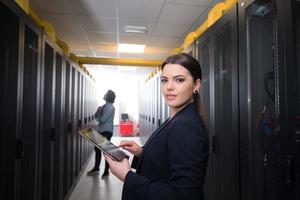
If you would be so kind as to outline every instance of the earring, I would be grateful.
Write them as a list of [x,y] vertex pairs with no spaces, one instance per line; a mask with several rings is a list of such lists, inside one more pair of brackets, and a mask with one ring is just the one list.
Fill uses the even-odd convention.
[[198,91],[196,89],[194,92],[194,95],[198,95]]

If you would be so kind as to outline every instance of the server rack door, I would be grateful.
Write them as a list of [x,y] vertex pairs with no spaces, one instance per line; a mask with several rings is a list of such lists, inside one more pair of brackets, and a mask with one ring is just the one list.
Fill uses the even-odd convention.
[[22,157],[21,149],[15,149],[16,143],[17,113],[18,97],[17,99],[18,88],[18,63],[20,62],[19,57],[19,29],[20,25],[18,17],[14,14],[6,7],[0,2],[0,14],[6,17],[0,17],[0,26],[4,28],[0,32],[0,89],[1,93],[0,104],[0,117],[1,115],[0,124],[1,135],[0,138],[1,159],[0,172],[1,182],[0,187],[1,199],[15,199],[15,188],[16,184],[15,179],[15,160]]
[[300,32],[300,2],[298,1],[294,1],[293,12],[293,17],[294,35],[293,40],[295,44],[295,56],[294,60],[296,60],[296,77],[299,77],[295,80],[297,81],[296,85],[296,91],[297,95],[296,102],[296,115],[295,120],[296,118],[295,133],[295,141],[296,143],[294,151],[295,157],[295,163],[294,161],[295,166],[294,170],[296,171],[294,173],[295,177],[294,181],[295,187],[292,189],[294,189],[295,197],[294,199],[300,199],[300,78],[299,80],[300,74],[300,36],[299,38]]
[[[209,47],[210,43],[210,38],[206,37],[205,38],[198,41],[198,60],[201,66],[202,72],[202,79],[201,84],[200,95],[203,105],[204,112],[205,116],[203,116],[204,119],[207,127],[210,131],[210,120],[211,112],[214,111],[210,109],[210,106],[213,105],[213,101],[211,104],[210,91],[211,93],[210,83],[211,79],[210,78],[210,68],[211,70],[210,63],[210,49]],[[204,188],[205,196],[208,199],[214,199],[215,192],[214,191],[214,178],[215,180],[213,167],[214,165],[212,156],[210,156],[209,159],[207,168],[206,177]],[[213,140],[212,132],[209,131],[209,132],[210,144],[213,144],[212,143],[212,138]],[[211,145],[210,150],[210,154],[212,154],[213,146]]]
[[78,132],[77,123],[78,119],[77,112],[77,72],[76,68],[72,67],[72,110],[71,114],[72,124],[72,140],[73,146],[72,151],[71,149],[73,155],[72,158],[73,171],[72,176],[73,176],[72,180],[72,184],[74,181],[78,173],[77,162],[78,156],[77,158],[78,139]]
[[252,172],[250,165],[250,159],[251,153],[250,149],[249,138],[251,138],[251,121],[250,113],[248,108],[250,103],[248,100],[250,96],[249,85],[246,80],[248,80],[250,75],[248,71],[250,70],[247,66],[248,55],[247,50],[247,26],[246,24],[247,20],[247,16],[246,9],[254,0],[250,1],[246,1],[238,4],[238,14],[239,18],[238,22],[239,26],[239,80],[240,118],[240,159],[240,178],[241,184],[240,188],[241,200],[250,200],[255,199],[251,196],[253,195],[252,188],[255,185],[251,182]]
[[39,52],[39,35],[29,27],[25,24],[24,35],[24,63],[22,89],[22,113],[21,111],[22,121],[20,135],[21,138],[24,142],[23,147],[24,153],[24,157],[20,161],[19,165],[20,175],[19,185],[20,191],[20,198],[29,199],[35,199],[37,194],[36,187],[37,189],[37,176],[38,168],[37,164],[38,148],[38,135],[39,123],[38,119],[39,105],[39,78],[38,80],[39,72],[39,58],[38,60]]
[[[276,199],[279,197],[277,192],[279,191],[276,185],[277,180],[275,171],[277,171],[278,167],[279,152],[274,149],[278,148],[277,143],[272,144],[258,135],[260,132],[257,127],[265,106],[272,106],[268,102],[269,96],[265,89],[265,85],[266,81],[274,82],[266,77],[273,74],[273,69],[273,56],[272,54],[273,38],[269,36],[272,35],[273,30],[272,28],[273,23],[271,18],[263,18],[259,16],[252,16],[251,21],[249,21],[249,34],[251,43],[250,52],[250,68],[251,77],[250,81],[252,105],[251,104],[252,121],[251,125],[252,129],[252,152],[255,153],[255,161],[251,163],[253,170],[253,176],[255,184],[255,191],[253,195],[255,199]],[[274,85],[270,87],[274,87]]]
[[215,24],[214,45],[214,94],[215,96],[214,101],[215,115],[214,126],[216,147],[214,156],[215,160],[215,189],[216,199],[228,199],[235,200],[239,199],[239,143],[238,120],[238,105],[237,58],[237,14],[236,7],[234,7]]
[[70,143],[71,145],[71,134],[72,128],[70,119],[71,107],[70,108],[71,104],[70,102],[71,98],[71,79],[72,81],[71,74],[71,68],[70,64],[67,60],[66,62],[65,73],[65,112],[64,117],[65,123],[64,138],[63,145],[64,151],[63,149],[64,155],[64,160],[63,158],[64,164],[63,165],[64,173],[63,171],[64,176],[63,181],[64,179],[64,189],[63,196],[66,196],[71,184],[71,173],[72,171],[70,167],[71,158],[70,154],[71,148]]
[[[80,73],[79,78],[79,90],[80,92],[78,98],[79,96],[79,103],[78,101],[79,109],[79,127],[80,129],[83,128],[83,77],[82,73]],[[80,149],[79,147],[80,155],[80,169],[84,164],[84,159],[83,155],[84,149],[84,140],[81,136],[80,139]]]
[[81,154],[82,148],[82,137],[81,137],[78,135],[78,131],[81,127],[81,100],[82,96],[81,91],[81,83],[82,77],[81,79],[81,74],[78,70],[77,72],[77,118],[76,116],[77,124],[77,128],[76,126],[77,131],[74,133],[77,135],[78,139],[78,143],[76,151],[77,159],[77,166],[78,172],[79,172],[82,166],[81,164],[82,160]]
[[55,138],[53,127],[54,122],[53,121],[54,93],[54,89],[53,85],[55,81],[54,80],[54,72],[55,68],[54,63],[54,50],[48,43],[44,42],[43,47],[43,58],[44,68],[43,83],[42,94],[43,92],[42,120],[41,145],[41,171],[41,199],[53,199],[53,184],[54,170],[53,172],[54,165],[54,161],[53,142]]
[[280,87],[279,85],[280,113],[281,153],[282,157],[280,162],[284,164],[282,172],[284,170],[283,179],[281,182],[281,199],[286,199],[291,200],[300,199],[300,103],[300,83],[299,79],[300,75],[299,60],[299,31],[300,25],[299,20],[300,2],[296,0],[287,1],[287,2],[276,0],[276,8],[277,8],[279,51],[278,50],[279,78]]
[[88,94],[87,86],[88,82],[86,76],[84,76],[84,91],[83,100],[84,98],[83,105],[83,112],[84,122],[84,126],[87,127],[88,125],[87,117],[88,115],[88,111],[87,107],[88,97],[87,98]]
[[57,52],[55,56],[56,57],[55,62],[56,60],[55,73],[55,99],[54,122],[55,137],[54,148],[54,164],[55,162],[54,169],[54,190],[53,188],[54,194],[53,199],[58,200],[63,198],[63,147],[64,119],[63,115],[64,111],[63,109],[64,101],[64,97],[63,68],[63,58],[61,54]]
[[199,42],[198,47],[198,60],[201,66],[202,74],[201,86],[200,93],[201,99],[203,103],[205,111],[205,116],[202,116],[205,118],[207,127],[210,127],[209,121],[210,117],[210,105],[211,107],[210,100],[210,60],[209,47],[209,38],[207,38],[203,41]]
[[[241,159],[241,183],[242,199],[276,199],[280,198],[279,178],[280,170],[280,146],[274,134],[269,131],[265,132],[270,119],[275,128],[277,125],[276,118],[278,109],[275,102],[275,71],[276,66],[275,51],[277,51],[277,42],[275,42],[274,37],[277,33],[277,28],[275,28],[276,20],[276,12],[271,2],[268,4],[250,3],[245,7],[243,12],[240,10],[240,17],[244,16],[244,19],[240,19],[241,33],[247,32],[245,36],[240,35],[240,73],[240,77],[240,82],[241,122],[240,120],[241,142]],[[268,122],[264,120],[267,115]]]

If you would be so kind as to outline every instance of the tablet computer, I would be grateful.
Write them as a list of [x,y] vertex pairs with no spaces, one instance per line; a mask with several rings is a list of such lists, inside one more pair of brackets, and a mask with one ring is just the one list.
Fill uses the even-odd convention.
[[81,135],[97,147],[104,153],[113,159],[113,160],[121,162],[124,158],[129,158],[129,156],[108,140],[107,139],[107,138],[102,135],[96,130],[92,128],[84,128],[86,129],[82,129],[79,131],[80,135]]

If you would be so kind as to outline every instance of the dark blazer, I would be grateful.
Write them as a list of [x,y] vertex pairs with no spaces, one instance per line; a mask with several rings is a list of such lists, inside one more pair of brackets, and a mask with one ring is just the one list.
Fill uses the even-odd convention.
[[122,200],[175,200],[179,199],[200,200],[204,199],[202,187],[204,183],[206,169],[208,158],[208,136],[202,120],[198,114],[194,103],[190,103],[182,109],[172,118],[168,120],[157,129],[150,137],[143,148],[143,151],[138,160],[136,173],[130,171],[125,177],[122,196]]

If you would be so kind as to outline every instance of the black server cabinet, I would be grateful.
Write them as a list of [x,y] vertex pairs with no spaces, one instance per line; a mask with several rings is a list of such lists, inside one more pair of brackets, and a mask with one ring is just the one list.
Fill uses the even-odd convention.
[[78,122],[77,111],[77,71],[75,65],[74,67],[73,65],[71,74],[72,78],[72,86],[71,105],[72,110],[71,112],[72,132],[72,139],[71,143],[72,143],[71,147],[72,157],[71,156],[72,162],[72,167],[70,170],[72,169],[72,183],[74,182],[76,177],[78,174],[78,170],[77,165],[76,163],[78,158],[77,158],[78,138],[78,130],[77,125],[78,127],[77,120]]
[[[203,117],[206,124],[208,130],[211,130],[210,125],[211,125],[210,121],[211,117],[213,118],[213,108],[210,108],[213,104],[211,96],[211,81],[214,81],[210,78],[211,74],[211,70],[213,62],[210,61],[212,53],[213,48],[209,46],[214,44],[210,43],[211,37],[210,39],[207,33],[196,42],[196,46],[197,58],[201,66],[202,72],[202,77],[200,93],[201,98],[204,111],[204,115]],[[214,194],[215,196],[214,187],[214,180],[215,180],[214,176],[213,159],[210,155],[207,168],[205,186],[204,184],[205,197],[208,199],[215,199]],[[212,132],[209,131],[210,144],[212,144],[213,137]],[[210,152],[211,156],[213,148],[212,145],[210,145]]]
[[64,84],[63,80],[64,76],[63,75],[64,71],[63,58],[62,53],[56,51],[55,56],[55,63],[56,61],[55,68],[55,94],[54,127],[54,133],[55,137],[54,148],[54,189],[53,187],[54,194],[53,199],[63,199],[64,195],[63,194],[63,158],[64,160],[63,150],[64,142],[63,144],[64,122]]
[[280,74],[279,81],[280,82],[279,89],[280,111],[280,127],[281,151],[281,163],[284,163],[282,170],[283,174],[281,182],[281,199],[287,199],[292,200],[299,199],[300,195],[300,137],[300,129],[299,131],[300,119],[299,115],[300,113],[300,104],[299,98],[300,94],[299,81],[299,14],[300,1],[296,0],[291,0],[286,2],[278,0],[275,0],[276,4],[278,19],[278,41],[280,49],[278,59],[279,67],[279,74]]
[[21,140],[16,140],[17,130],[16,124],[17,116],[17,106],[19,102],[18,98],[18,87],[19,79],[18,81],[19,55],[19,40],[20,42],[19,33],[20,23],[19,18],[0,2],[0,14],[6,17],[0,17],[0,26],[3,27],[0,33],[0,86],[1,90],[0,107],[0,117],[1,115],[0,123],[1,137],[0,135],[1,163],[0,172],[1,182],[0,187],[1,199],[16,199],[15,185],[17,184],[15,178],[15,160],[22,158],[21,146],[17,145],[18,149],[15,148],[17,143],[21,144]]
[[[82,101],[82,76],[79,70],[77,73],[77,109],[77,128],[79,131],[82,127],[82,107],[81,103]],[[78,168],[79,172],[83,165],[82,148],[83,138],[81,137],[77,134],[78,139],[77,156],[77,170]],[[78,134],[78,131],[77,132]]]
[[[268,10],[262,8],[262,12],[258,13],[260,4],[252,3],[255,1],[246,1],[239,4],[239,62],[240,68],[239,72],[240,102],[240,134],[241,180],[241,199],[258,199],[256,200],[268,199],[266,177],[269,165],[268,159],[270,143],[260,135],[257,126],[260,119],[263,108],[268,101],[268,95],[265,89],[265,83],[264,78],[268,72],[272,71],[273,66],[272,61],[272,44],[273,38],[272,21],[271,17],[264,17],[263,12]],[[272,191],[277,195],[278,189]]]
[[38,180],[38,155],[39,151],[38,147],[39,133],[40,132],[39,128],[40,96],[40,34],[27,25],[23,23],[22,28],[24,32],[24,45],[23,68],[19,71],[21,75],[20,77],[20,98],[23,100],[20,103],[20,110],[21,122],[17,137],[23,142],[23,157],[17,164],[19,175],[17,180],[19,184],[17,190],[20,196],[17,198],[32,199],[36,199],[38,194],[37,188]]
[[[300,151],[300,79],[298,78],[297,77],[296,90],[297,95],[296,102],[296,111],[295,138],[296,143],[294,151],[296,152],[296,154],[294,163],[295,165],[295,179],[294,181],[295,185],[294,190],[295,195],[295,199],[300,199],[300,155],[299,157]],[[294,59],[296,62],[296,76],[300,78],[300,36],[299,38],[300,32],[300,2],[298,1],[293,1],[293,25],[294,27],[293,38],[295,45],[295,54],[294,52],[295,57]]]
[[297,94],[297,71],[298,69],[295,64],[296,59],[294,50],[295,40],[297,34],[293,33],[296,29],[292,16],[296,1],[282,1],[278,0],[268,1],[250,1],[244,1],[239,3],[239,35],[240,69],[239,73],[240,99],[240,130],[241,136],[240,140],[241,168],[241,199],[275,199],[299,199],[299,169],[296,164],[299,157],[299,134],[296,129],[297,117],[297,104],[296,100]]
[[237,64],[237,58],[238,54],[237,47],[237,12],[235,6],[230,10],[215,24],[214,45],[214,51],[213,55],[214,61],[214,72],[213,74],[214,84],[214,142],[215,148],[213,152],[215,168],[215,185],[216,199],[224,199],[239,200],[239,143],[238,120],[238,79],[237,75],[238,71]]
[[[79,95],[79,99],[78,103],[79,109],[79,127],[80,129],[83,128],[83,121],[84,123],[83,116],[83,77],[82,73],[80,73],[79,78],[79,91],[80,89]],[[84,158],[85,158],[83,153],[84,151],[84,140],[81,136],[80,139],[80,145],[79,149],[80,153],[80,166],[81,168],[84,164]]]
[[62,119],[61,114],[62,92],[62,56],[60,50],[45,36],[44,36],[42,52],[43,55],[42,60],[43,65],[42,76],[42,100],[41,113],[42,125],[40,146],[41,150],[40,164],[41,172],[40,171],[41,182],[40,187],[42,199],[62,199],[61,174],[61,128]]
[[224,199],[239,200],[239,189],[240,185],[239,180],[239,126],[238,122],[239,118],[238,97],[238,59],[237,22],[237,7],[235,6],[229,10],[211,27],[198,39],[198,58],[203,70],[203,83],[202,94],[206,109],[208,109],[208,126],[210,134],[210,155],[206,180],[205,187],[205,194],[208,199]]
[[43,57],[43,77],[42,92],[43,96],[42,101],[43,102],[41,107],[42,109],[41,115],[42,123],[41,139],[40,143],[41,151],[40,163],[41,167],[41,185],[40,183],[41,191],[41,199],[53,199],[54,173],[54,157],[54,148],[55,136],[54,121],[54,117],[55,89],[55,62],[54,57],[55,53],[53,48],[46,42],[44,42],[42,51]]
[[63,142],[63,150],[64,154],[63,165],[63,180],[64,184],[63,185],[64,191],[63,193],[65,197],[71,185],[71,177],[72,171],[70,167],[71,167],[71,158],[70,154],[71,148],[71,133],[72,129],[71,118],[70,112],[71,114],[71,88],[70,90],[72,77],[71,76],[71,68],[72,68],[69,62],[70,61],[66,61],[65,72],[65,101],[65,108],[64,112],[65,128],[63,133],[64,137]]

